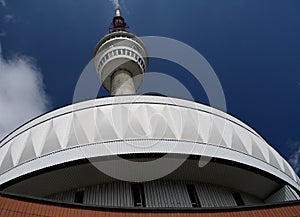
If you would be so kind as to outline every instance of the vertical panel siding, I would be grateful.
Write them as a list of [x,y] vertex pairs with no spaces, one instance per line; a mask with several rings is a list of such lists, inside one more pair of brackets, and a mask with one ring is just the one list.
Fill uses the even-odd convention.
[[[186,184],[194,184],[199,201],[202,207],[225,207],[236,206],[236,203],[233,197],[231,190],[210,184],[198,183],[182,181],[176,181],[161,180],[144,183],[143,182],[146,207],[162,207],[160,208],[168,207],[172,208],[173,207],[183,208],[192,207]],[[114,207],[134,207],[131,186],[131,184],[126,182],[115,182],[111,183],[102,184],[75,189],[57,194],[49,196],[50,199],[67,202],[74,202],[75,196],[75,192],[83,190],[84,194],[83,203],[85,204]],[[242,193],[241,196],[246,206],[247,205],[263,204],[263,201],[255,197]],[[277,196],[278,200],[282,199],[282,192],[280,191]],[[291,197],[291,191],[285,191],[284,193],[289,197]]]
[[100,185],[96,185],[89,188],[89,193],[85,194],[86,196],[84,202],[84,203],[89,204],[94,204],[103,206],[107,206],[128,207],[133,207],[133,201],[132,197],[131,190],[129,183],[123,182],[116,182],[114,183],[109,183]]
[[299,197],[296,192],[295,192],[288,186],[284,186],[284,187],[280,189],[265,200],[267,203],[271,203],[283,201],[288,201],[295,200],[299,199]]
[[205,184],[201,183],[202,184],[195,184],[196,189],[200,203],[202,207],[223,207],[236,206],[236,204],[231,192],[220,187],[209,184]]
[[87,204],[105,206],[114,207],[112,206],[121,207],[133,207],[133,201],[131,191],[130,184],[125,182],[117,182],[111,183],[90,186],[83,188],[74,189],[70,191],[63,192],[55,195],[50,195],[48,198],[50,199],[67,202],[72,203],[75,199],[75,192],[81,190],[85,191],[84,192],[83,204]]
[[289,186],[287,186],[290,190],[297,200],[300,200],[300,196],[294,189]]
[[181,182],[172,182],[161,180],[162,181],[148,182],[144,184],[144,188],[146,204],[147,207],[191,207],[191,203],[190,203],[188,194],[186,188],[185,184]]
[[57,194],[51,195],[47,198],[60,201],[68,202],[66,203],[70,203],[74,202],[75,198],[75,194],[74,190],[70,190],[72,191],[68,191]]

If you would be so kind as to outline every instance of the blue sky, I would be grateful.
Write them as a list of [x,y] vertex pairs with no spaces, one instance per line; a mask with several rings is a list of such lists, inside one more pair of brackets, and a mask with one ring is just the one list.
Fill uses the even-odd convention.
[[[197,50],[208,60],[218,76],[225,93],[228,112],[248,124],[264,137],[275,149],[294,165],[299,175],[300,169],[300,50],[300,0],[191,0],[187,1],[161,0],[120,0],[122,13],[133,32],[141,36],[151,35],[169,37],[184,42]],[[86,64],[91,60],[96,43],[107,31],[114,13],[114,8],[110,0],[54,0],[50,1],[30,0],[0,0],[0,39],[3,60],[7,61],[30,57],[30,68],[41,74],[43,81],[43,91],[39,83],[37,88],[47,102],[42,102],[40,113],[72,103],[73,92],[77,81]],[[197,101],[207,104],[207,98],[203,89],[191,75],[177,65],[165,61],[151,60],[148,71],[160,71],[174,76],[187,86]],[[39,114],[38,111],[23,118],[21,123]],[[107,95],[103,88],[98,95]],[[6,104],[6,101],[0,101],[0,106]],[[8,93],[15,89],[7,89]]]

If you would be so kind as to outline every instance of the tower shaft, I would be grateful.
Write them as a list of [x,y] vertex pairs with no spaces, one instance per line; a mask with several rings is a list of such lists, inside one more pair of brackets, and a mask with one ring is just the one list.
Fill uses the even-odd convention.
[[119,69],[112,75],[111,86],[111,92],[110,90],[111,95],[123,95],[136,94],[136,91],[132,76],[132,74],[128,71],[124,69]]

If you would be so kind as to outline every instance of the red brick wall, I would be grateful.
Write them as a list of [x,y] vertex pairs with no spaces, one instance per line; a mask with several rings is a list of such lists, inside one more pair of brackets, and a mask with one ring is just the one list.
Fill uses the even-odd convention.
[[146,217],[168,217],[172,216],[189,217],[242,217],[247,216],[252,217],[293,217],[300,216],[300,203],[297,203],[285,205],[280,205],[269,207],[238,210],[237,209],[233,210],[206,211],[192,212],[162,212],[156,211],[154,214],[149,211],[138,212],[134,211],[117,211],[102,209],[94,210],[81,207],[68,207],[53,203],[46,203],[36,200],[27,200],[23,198],[1,196],[0,199],[0,217],[64,217],[109,217],[139,217],[137,216]]

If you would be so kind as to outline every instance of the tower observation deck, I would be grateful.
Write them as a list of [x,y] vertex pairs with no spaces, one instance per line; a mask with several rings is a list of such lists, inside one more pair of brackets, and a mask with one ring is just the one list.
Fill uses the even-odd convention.
[[97,45],[94,53],[95,63],[97,74],[103,85],[111,95],[126,95],[135,94],[137,90],[142,83],[148,63],[147,51],[143,42],[137,38],[134,34],[128,32],[128,27],[120,13],[120,9],[116,9],[116,13],[109,31],[110,33],[102,38]]

